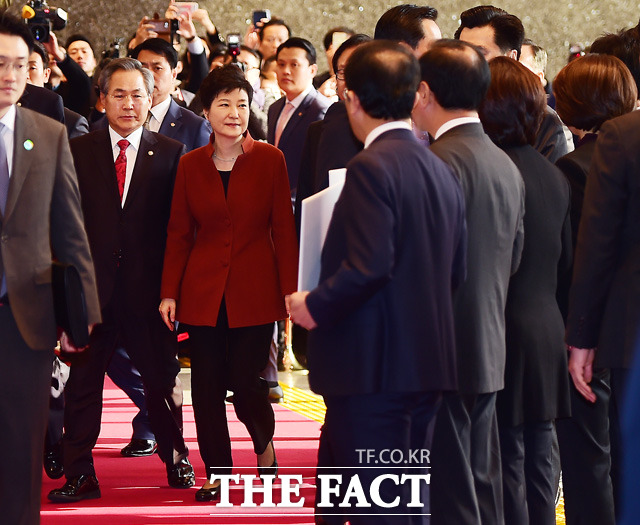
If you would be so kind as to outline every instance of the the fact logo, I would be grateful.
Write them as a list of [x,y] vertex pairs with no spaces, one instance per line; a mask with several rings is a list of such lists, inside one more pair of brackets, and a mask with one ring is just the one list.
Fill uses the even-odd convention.
[[[423,483],[430,484],[430,474],[381,474],[363,483],[358,474],[345,475],[317,473],[317,490],[320,496],[316,499],[318,508],[348,508],[353,507],[364,508],[373,506],[388,509],[397,507],[401,504],[399,496],[389,500],[384,500],[381,494],[381,485],[391,484],[397,487],[407,484],[409,488],[409,500],[403,504],[413,508],[423,508],[425,503],[421,500]],[[244,490],[244,500],[240,507],[269,507],[292,508],[304,506],[305,498],[300,496],[302,475],[281,475],[276,478],[280,481],[279,486],[273,486],[276,476],[268,475],[258,478],[253,475],[213,475],[210,479],[211,483],[221,481],[220,500],[215,506],[220,507],[234,507],[230,500],[230,484],[242,485]],[[274,492],[280,492],[279,503],[274,503]],[[257,503],[253,500],[257,494],[262,494],[262,502]]]

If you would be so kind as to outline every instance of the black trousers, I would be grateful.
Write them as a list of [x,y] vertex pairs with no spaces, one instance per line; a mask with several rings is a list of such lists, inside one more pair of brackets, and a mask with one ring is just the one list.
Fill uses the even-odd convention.
[[431,454],[428,427],[436,412],[441,398],[440,392],[418,392],[414,393],[381,393],[346,396],[325,396],[326,414],[319,445],[317,476],[330,475],[343,476],[339,494],[335,496],[321,493],[322,482],[317,478],[316,505],[316,523],[333,525],[348,522],[352,525],[421,525],[429,523],[428,486],[426,482],[419,482],[419,506],[410,506],[411,498],[417,494],[411,492],[409,483],[399,484],[386,480],[379,485],[380,500],[385,503],[398,502],[389,508],[383,507],[371,499],[371,506],[358,508],[354,497],[347,498],[348,507],[339,507],[353,478],[357,476],[367,498],[376,479],[386,475],[427,475]]
[[124,347],[141,375],[147,397],[147,405],[152,428],[157,440],[160,458],[168,468],[189,454],[182,435],[182,390],[177,380],[179,365],[176,357],[177,349],[176,335],[165,326],[156,309],[141,313],[129,311],[117,296],[102,312],[103,323],[95,327],[91,335],[89,348],[73,362],[65,392],[65,433],[63,441],[63,453],[65,473],[68,478],[86,474],[95,474],[92,453],[100,431],[104,377],[112,355],[118,345]]
[[555,502],[556,490],[553,472],[553,450],[554,430],[552,421],[526,423],[515,427],[503,426],[499,427],[504,501],[504,517],[506,525],[556,525]]
[[616,369],[595,369],[590,385],[596,396],[596,403],[591,403],[582,397],[572,384],[570,389],[572,417],[557,421],[557,430],[560,449],[565,507],[567,525],[614,525],[620,508],[619,501],[621,457],[620,421],[628,370],[616,368]]
[[28,347],[19,332],[9,306],[0,306],[0,357],[4,371],[0,384],[0,449],[3,453],[0,471],[0,522],[15,525],[31,525],[40,523],[40,510],[43,449],[46,430],[53,358],[53,348],[44,350],[34,350]]
[[246,427],[252,439],[256,455],[263,453],[273,437],[275,426],[274,412],[268,399],[268,387],[266,381],[259,376],[267,364],[273,332],[273,322],[263,325],[235,328],[228,328],[224,301],[216,327],[184,325],[188,333],[191,346],[191,393],[200,453],[207,470],[207,478],[214,474],[231,474],[232,467],[231,443],[227,424],[225,400],[227,389],[233,391],[234,408],[239,419]]
[[447,393],[443,396],[443,401],[436,417],[431,458],[431,505],[433,525],[499,525],[504,524],[500,452],[497,420],[495,408],[496,392],[473,395],[469,394]]

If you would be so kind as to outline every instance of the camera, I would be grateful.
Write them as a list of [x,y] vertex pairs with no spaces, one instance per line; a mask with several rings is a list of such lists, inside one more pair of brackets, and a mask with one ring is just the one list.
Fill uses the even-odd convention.
[[154,13],[154,16],[146,22],[151,26],[151,29],[157,33],[158,37],[163,39],[172,44],[176,43],[177,32],[179,29],[179,20],[175,19],[159,18],[158,13]]
[[50,33],[53,30],[57,31],[65,28],[67,23],[67,12],[61,8],[49,7],[45,0],[30,0],[22,7],[22,16],[26,21],[35,40],[39,42],[48,42]]
[[228,51],[229,55],[231,55],[234,62],[236,61],[238,56],[240,52],[240,48],[241,36],[238,32],[227,35],[226,41],[227,40]]

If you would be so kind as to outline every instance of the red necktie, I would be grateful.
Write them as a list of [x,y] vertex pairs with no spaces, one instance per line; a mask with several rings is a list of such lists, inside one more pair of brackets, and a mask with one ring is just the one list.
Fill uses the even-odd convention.
[[127,165],[126,150],[130,143],[127,140],[123,139],[116,144],[120,147],[120,151],[115,161],[115,167],[118,186],[119,193],[121,201],[123,196],[126,176]]

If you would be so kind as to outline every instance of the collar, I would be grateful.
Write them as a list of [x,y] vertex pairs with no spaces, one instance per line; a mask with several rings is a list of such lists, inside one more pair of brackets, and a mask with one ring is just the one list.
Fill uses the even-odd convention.
[[109,126],[108,128],[112,146],[112,149],[115,148],[118,142],[123,139],[127,140],[134,149],[138,152],[143,130],[144,129],[142,126],[128,135],[127,137],[122,137]]
[[[244,139],[242,143],[242,148],[243,154],[250,152],[254,148],[255,141],[247,130],[244,135]],[[213,132],[210,137],[209,142],[205,147],[207,157],[211,158],[215,150],[215,135]]]
[[439,128],[434,137],[434,140],[436,140],[442,135],[446,132],[452,129],[461,125],[473,123],[481,123],[480,119],[477,117],[461,117],[459,118],[455,118],[448,121]]
[[162,102],[151,108],[150,112],[157,121],[162,124],[167,113],[170,107],[172,99],[169,95],[166,100]]
[[314,89],[312,84],[310,84],[304,91],[293,99],[291,100],[286,99],[286,103],[289,103],[293,105],[296,110],[302,103],[308,94]]
[[368,148],[374,140],[384,133],[391,130],[398,129],[403,129],[407,130],[412,131],[411,125],[405,121],[390,121],[392,122],[387,122],[373,129],[367,136],[364,143],[364,149]]
[[7,130],[13,133],[15,129],[16,111],[16,107],[13,103],[9,108],[4,116],[0,120]]

